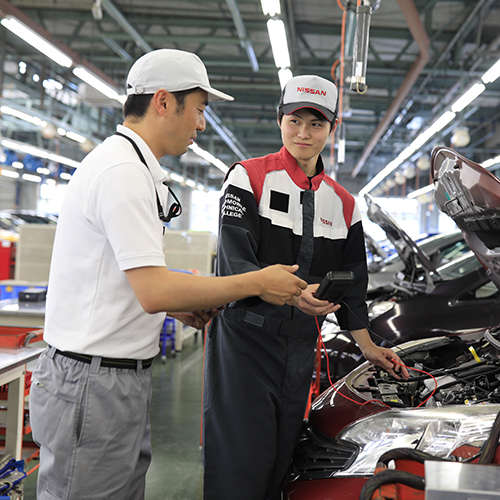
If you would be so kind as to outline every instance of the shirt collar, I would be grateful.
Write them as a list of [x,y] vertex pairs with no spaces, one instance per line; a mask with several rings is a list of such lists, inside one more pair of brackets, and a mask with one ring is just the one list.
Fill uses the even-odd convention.
[[148,167],[155,182],[164,182],[167,178],[166,172],[162,168],[147,143],[143,140],[141,136],[129,128],[123,125],[117,125],[116,131],[131,138],[136,144],[146,160]]
[[300,189],[308,189],[317,190],[323,180],[325,174],[321,155],[319,155],[316,167],[316,174],[311,179],[305,174],[298,164],[296,160],[284,146],[283,146],[280,151],[285,167],[290,176]]

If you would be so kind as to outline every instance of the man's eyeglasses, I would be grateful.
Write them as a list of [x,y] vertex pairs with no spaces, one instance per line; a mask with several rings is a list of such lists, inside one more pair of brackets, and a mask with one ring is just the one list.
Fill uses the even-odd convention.
[[166,182],[162,182],[168,188],[169,192],[173,197],[175,201],[170,205],[167,216],[164,213],[163,208],[157,196],[158,210],[159,217],[164,223],[168,223],[172,220],[170,219],[180,216],[182,212],[182,208],[181,204],[179,200],[171,188],[167,186]]

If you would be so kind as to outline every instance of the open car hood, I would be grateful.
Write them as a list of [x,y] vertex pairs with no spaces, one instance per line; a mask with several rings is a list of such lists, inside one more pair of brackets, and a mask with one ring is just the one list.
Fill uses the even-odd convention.
[[418,261],[427,272],[427,274],[432,273],[438,275],[437,269],[426,254],[417,245],[413,240],[397,223],[389,214],[376,203],[370,195],[366,194],[365,197],[368,208],[367,213],[370,220],[380,226],[385,232],[388,238],[394,246],[405,265],[405,270],[407,274],[412,272]]
[[442,146],[436,146],[432,152],[431,161],[431,173],[435,188],[435,201],[440,210],[450,216],[462,231],[467,242],[485,268],[493,283],[500,289],[500,180],[494,175],[479,164],[466,158],[452,149]]

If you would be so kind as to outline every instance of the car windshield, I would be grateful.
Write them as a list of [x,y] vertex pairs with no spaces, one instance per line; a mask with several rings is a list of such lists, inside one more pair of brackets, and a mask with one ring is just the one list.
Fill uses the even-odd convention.
[[56,222],[52,220],[48,217],[38,214],[23,213],[17,212],[14,215],[20,219],[27,223],[34,224],[56,224]]
[[[470,249],[463,239],[443,246],[440,251],[440,262],[449,262]],[[421,250],[430,257],[429,253],[433,251],[437,248],[437,242],[444,241],[452,236],[444,233],[437,235],[416,241]],[[401,260],[400,256],[396,253],[386,259],[386,264],[388,264]]]
[[441,277],[446,280],[456,279],[476,270],[480,269],[482,265],[473,252],[469,251],[462,256],[438,268],[438,272]]

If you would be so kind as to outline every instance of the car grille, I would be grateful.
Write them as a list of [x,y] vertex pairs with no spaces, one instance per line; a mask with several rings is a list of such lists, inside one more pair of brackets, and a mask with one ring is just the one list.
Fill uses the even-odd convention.
[[296,448],[292,462],[290,481],[328,478],[332,476],[337,472],[348,469],[358,454],[358,446],[347,442],[340,442],[325,436],[315,431],[305,421],[301,438]]

